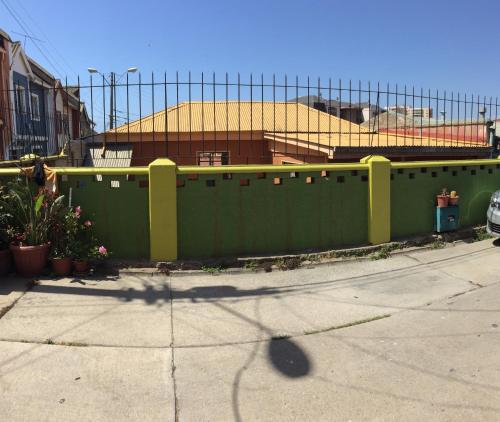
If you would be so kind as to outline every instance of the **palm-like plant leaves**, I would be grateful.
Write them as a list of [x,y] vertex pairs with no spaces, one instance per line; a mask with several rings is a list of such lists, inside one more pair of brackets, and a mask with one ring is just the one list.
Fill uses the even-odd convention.
[[46,195],[43,194],[39,195],[35,203],[35,209],[34,207],[35,215],[39,215],[40,210],[42,206],[45,196]]
[[35,198],[27,180],[27,178],[25,183],[17,182],[8,184],[7,192],[0,199],[0,206],[10,215],[14,229],[23,239],[23,243],[30,246],[45,244],[48,240],[48,236],[52,225],[64,208],[63,201],[64,197],[60,196],[54,199],[50,198],[45,194],[41,193]]

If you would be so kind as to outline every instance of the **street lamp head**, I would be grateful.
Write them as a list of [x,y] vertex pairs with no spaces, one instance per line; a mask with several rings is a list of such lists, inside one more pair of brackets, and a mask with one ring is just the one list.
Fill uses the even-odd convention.
[[136,67],[131,67],[127,69],[127,72],[130,73],[134,73],[139,69]]
[[87,69],[89,73],[98,73],[98,70],[96,68],[90,67]]

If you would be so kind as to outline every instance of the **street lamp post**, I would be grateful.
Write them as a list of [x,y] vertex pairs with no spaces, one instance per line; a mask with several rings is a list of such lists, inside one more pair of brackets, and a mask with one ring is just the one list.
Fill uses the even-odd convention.
[[110,129],[113,129],[115,125],[114,119],[115,113],[115,88],[116,84],[125,74],[130,73],[134,73],[138,70],[137,67],[130,67],[124,72],[116,79],[116,75],[115,72],[111,72],[109,82],[106,78],[105,75],[100,72],[95,68],[91,67],[87,69],[89,73],[97,73],[101,75],[110,87],[110,112],[109,117],[110,125]]

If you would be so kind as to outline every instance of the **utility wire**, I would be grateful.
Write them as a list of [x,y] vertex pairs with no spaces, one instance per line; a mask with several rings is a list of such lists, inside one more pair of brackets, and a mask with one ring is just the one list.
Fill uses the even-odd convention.
[[[23,11],[29,19],[33,22],[47,42],[48,42],[53,49],[54,51],[64,63],[66,65],[66,69],[71,71],[74,75],[74,76],[78,76],[78,72],[76,72],[74,68],[71,65],[52,42],[42,28],[30,14],[27,9],[23,6],[22,2],[18,2],[19,6],[23,9]],[[49,50],[46,51],[49,53]],[[51,57],[55,58],[54,56]]]
[[[17,16],[13,9],[5,0],[0,0],[9,13],[19,25],[24,32],[29,35],[34,35],[22,22],[21,18]],[[51,66],[57,75],[62,79],[63,79],[62,73],[59,70],[59,69],[45,53],[38,45],[37,41],[32,40],[34,45],[39,51]]]

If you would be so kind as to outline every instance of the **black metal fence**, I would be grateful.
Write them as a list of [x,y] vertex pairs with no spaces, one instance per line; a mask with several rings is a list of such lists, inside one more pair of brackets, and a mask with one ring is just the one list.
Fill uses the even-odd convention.
[[76,165],[144,165],[158,157],[168,157],[182,164],[217,165],[222,164],[320,162],[357,158],[372,151],[392,154],[396,157],[444,156],[489,154],[494,137],[499,105],[497,98],[440,90],[432,90],[394,84],[367,83],[329,79],[278,77],[202,74],[196,76],[179,74],[145,75],[134,73],[100,75],[92,74],[71,84],[66,81],[56,86],[38,86],[25,92],[15,87],[1,95],[0,119],[4,122],[0,130],[3,158],[16,159],[31,152],[44,156],[65,152],[71,154]]

